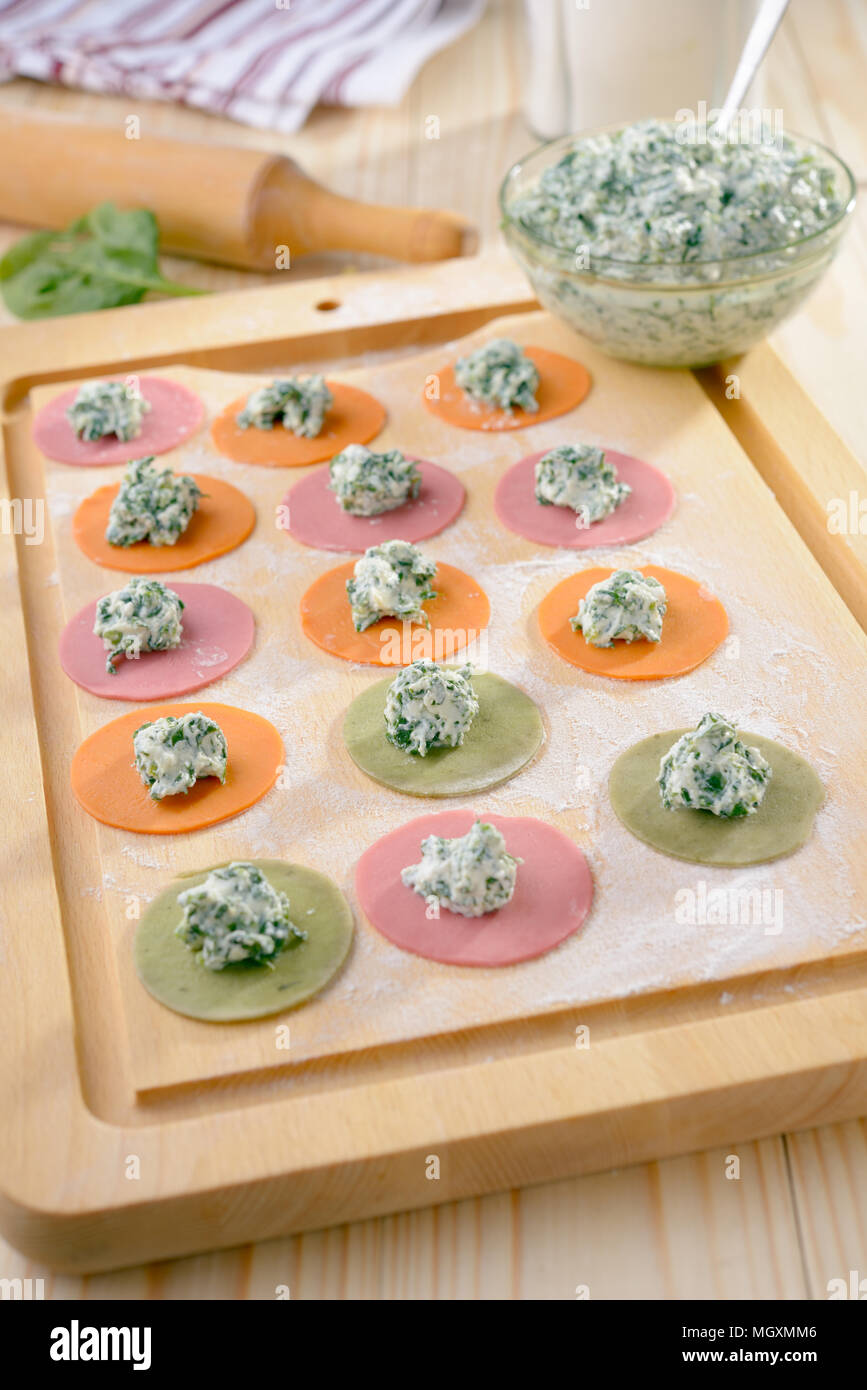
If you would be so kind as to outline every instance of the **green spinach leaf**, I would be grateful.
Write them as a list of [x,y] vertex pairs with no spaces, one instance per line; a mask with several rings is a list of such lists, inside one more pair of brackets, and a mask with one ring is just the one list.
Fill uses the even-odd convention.
[[139,302],[149,290],[169,295],[191,295],[203,292],[168,280],[160,272],[158,262],[158,226],[153,213],[145,209],[121,211],[108,201],[96,207],[62,231],[36,231],[13,245],[0,260],[0,291],[9,310],[21,319],[34,319],[78,313]]

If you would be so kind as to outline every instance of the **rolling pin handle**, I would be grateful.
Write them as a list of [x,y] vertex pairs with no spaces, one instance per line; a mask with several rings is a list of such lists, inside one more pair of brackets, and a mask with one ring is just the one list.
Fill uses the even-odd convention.
[[363,204],[332,192],[305,175],[292,161],[283,158],[271,165],[256,197],[253,221],[264,264],[268,257],[273,268],[276,247],[285,243],[294,255],[337,249],[377,254],[402,261],[415,262],[437,261],[472,254],[478,247],[476,228],[455,213],[430,209]]

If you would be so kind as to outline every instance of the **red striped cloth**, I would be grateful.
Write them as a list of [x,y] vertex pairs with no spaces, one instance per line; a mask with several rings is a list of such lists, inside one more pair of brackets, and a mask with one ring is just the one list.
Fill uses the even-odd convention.
[[318,101],[350,106],[393,104],[401,99],[422,63],[477,22],[486,0],[120,0],[0,0],[0,81],[22,76],[84,89],[187,104],[261,128],[296,131]]

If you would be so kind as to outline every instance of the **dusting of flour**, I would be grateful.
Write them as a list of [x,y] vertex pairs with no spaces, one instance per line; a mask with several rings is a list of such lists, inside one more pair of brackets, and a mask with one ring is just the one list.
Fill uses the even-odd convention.
[[[510,783],[473,800],[479,812],[539,815],[575,838],[588,857],[595,883],[594,905],[582,931],[540,960],[501,970],[464,969],[420,961],[386,942],[361,918],[353,886],[354,862],[375,839],[415,816],[466,801],[417,802],[369,783],[349,762],[339,737],[346,703],[383,672],[339,663],[310,644],[299,630],[296,603],[304,587],[340,559],[301,547],[276,528],[273,511],[288,486],[305,472],[244,468],[216,457],[204,431],[173,452],[173,468],[226,478],[257,503],[258,526],[247,544],[183,578],[222,585],[251,603],[259,623],[252,657],[201,694],[203,699],[242,705],[273,721],[284,741],[287,765],[278,787],[242,817],[176,844],[109,835],[103,847],[107,891],[152,897],[172,874],[224,858],[294,858],[334,876],[354,907],[358,931],[348,965],[321,999],[292,1016],[293,1059],[338,1051],[703,981],[727,981],[758,968],[823,957],[864,929],[863,908],[855,899],[851,818],[856,799],[852,757],[839,757],[841,716],[863,701],[863,672],[846,661],[845,636],[799,621],[798,592],[816,580],[791,547],[783,568],[764,542],[764,487],[721,437],[715,443],[727,461],[715,474],[696,474],[682,433],[673,424],[659,441],[640,419],[631,434],[599,385],[580,410],[580,440],[635,452],[669,472],[679,492],[672,521],[641,545],[614,551],[544,551],[502,531],[490,508],[490,489],[503,470],[526,453],[576,438],[574,422],[551,421],[510,439],[450,430],[419,405],[421,382],[451,355],[445,350],[428,358],[372,367],[357,380],[387,404],[391,422],[377,447],[401,447],[449,466],[487,500],[421,548],[477,577],[493,602],[484,665],[527,690],[543,711],[548,737],[539,758]],[[612,763],[626,747],[656,730],[694,725],[709,708],[732,718],[741,728],[778,739],[810,759],[829,791],[809,844],[789,859],[744,870],[714,870],[665,858],[632,838],[611,811],[605,784]],[[663,682],[610,681],[567,666],[544,646],[536,629],[535,610],[546,591],[580,567],[652,564],[680,570],[704,582],[726,604],[731,636],[707,663],[685,678]],[[66,535],[72,510],[93,487],[93,471],[48,468],[48,492],[65,606],[69,612],[112,584],[97,586]],[[775,911],[766,921],[688,922],[678,904],[702,893],[702,887],[756,891]],[[177,368],[168,372],[203,395],[209,419],[254,382],[247,378]],[[745,490],[743,526],[733,535],[715,525],[720,495],[732,487]],[[82,711],[94,728],[116,712],[92,699]],[[125,985],[127,1010],[145,1007],[135,980]],[[226,1043],[226,1069],[237,1069],[244,1042]],[[700,393],[689,377],[673,377],[667,390]],[[112,481],[120,470],[101,469],[99,482]]]

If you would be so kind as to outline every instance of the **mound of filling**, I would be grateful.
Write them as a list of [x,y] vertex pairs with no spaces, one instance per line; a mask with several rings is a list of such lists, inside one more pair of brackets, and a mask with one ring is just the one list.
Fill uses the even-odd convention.
[[833,170],[787,138],[724,143],[686,139],[687,129],[672,122],[644,120],[615,131],[580,139],[557,163],[544,170],[536,186],[515,205],[513,216],[539,238],[567,251],[585,247],[591,259],[595,256],[633,263],[706,262],[787,246],[825,227],[840,211]]
[[361,444],[352,444],[336,455],[329,464],[329,486],[344,511],[357,516],[374,516],[397,508],[417,496],[421,485],[421,477],[415,461],[407,459],[399,449],[377,454]]
[[252,427],[262,430],[270,430],[279,424],[299,437],[314,438],[321,432],[326,414],[333,404],[333,396],[321,374],[305,378],[297,377],[277,380],[252,392],[235,421],[243,430]]
[[230,965],[246,962],[273,967],[273,958],[288,946],[294,946],[308,938],[291,920],[289,899],[286,894],[275,889],[260,868],[248,862],[235,862],[211,871],[203,883],[180,893],[177,901],[184,915],[175,932],[191,950],[199,953],[202,964],[210,970],[221,970]]
[[80,387],[72,404],[65,413],[76,436],[82,441],[93,441],[112,435],[121,441],[131,441],[141,433],[144,415],[152,409],[133,382],[105,381],[84,384]]
[[537,368],[517,343],[508,339],[495,339],[465,357],[458,359],[455,368],[455,379],[459,387],[473,399],[489,406],[509,411],[517,407],[529,412],[538,411],[538,403],[534,395],[540,380]]
[[185,793],[200,779],[213,776],[225,782],[227,759],[227,741],[218,725],[200,712],[190,712],[179,718],[169,715],[140,726],[133,736],[135,766],[152,799],[158,801],[167,796]]
[[472,669],[469,665],[456,669],[445,668],[424,657],[402,669],[388,688],[385,706],[386,737],[394,746],[424,757],[431,748],[458,747],[462,742],[480,708],[470,682]]
[[631,493],[631,487],[619,481],[615,468],[606,462],[603,450],[588,445],[564,446],[553,448],[535,463],[535,498],[541,505],[553,505],[570,508],[581,515],[588,525],[610,515]]
[[153,456],[130,461],[127,465],[118,492],[111,506],[109,520],[105,535],[110,545],[129,546],[143,541],[154,546],[174,545],[187,528],[197,508],[202,493],[193,478],[185,475],[176,475],[167,467],[159,471],[155,468]]
[[116,674],[115,663],[120,656],[135,660],[144,652],[162,651],[178,647],[182,638],[181,612],[185,606],[177,594],[156,579],[133,577],[121,588],[98,600],[93,633],[102,639],[106,650],[106,672]]
[[661,759],[658,783],[663,804],[669,810],[684,808],[709,811],[720,818],[738,818],[754,814],[759,808],[765,795],[772,773],[771,767],[757,748],[745,746],[738,738],[735,727],[720,715],[709,713],[703,716],[695,731],[684,734]]
[[411,543],[396,539],[368,549],[355,566],[353,577],[347,580],[346,587],[356,631],[361,632],[387,615],[430,627],[429,618],[420,605],[437,594],[429,585],[436,571],[435,563],[429,560]]
[[579,604],[578,613],[569,621],[573,631],[581,631],[586,641],[595,647],[611,647],[616,639],[629,643],[642,639],[657,643],[661,639],[663,619],[667,608],[665,589],[659,581],[638,571],[620,570],[592,586]]
[[422,859],[419,864],[407,867],[400,873],[403,883],[425,898],[454,913],[467,917],[478,917],[494,911],[508,903],[513,896],[518,864],[522,861],[506,853],[504,836],[492,825],[477,820],[465,836],[449,839],[433,835],[427,837],[421,842]]

